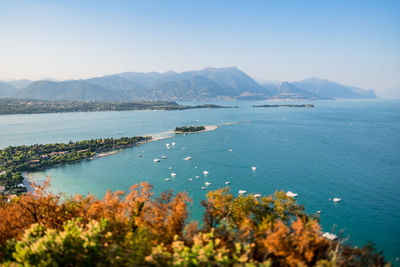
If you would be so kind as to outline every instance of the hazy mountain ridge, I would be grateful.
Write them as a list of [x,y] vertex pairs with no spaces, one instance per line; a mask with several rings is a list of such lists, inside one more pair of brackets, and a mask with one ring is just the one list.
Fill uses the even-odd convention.
[[376,98],[374,90],[366,90],[355,87],[341,85],[330,81],[317,78],[311,78],[298,82],[266,83],[261,85],[245,73],[235,67],[228,68],[208,68],[201,70],[189,71],[180,73],[172,72],[159,73],[155,72],[143,73],[127,72],[79,80],[55,81],[37,81],[31,83],[23,89],[17,89],[8,84],[0,83],[0,97],[7,97],[28,98],[48,100],[86,100],[109,101],[149,100],[187,101],[222,100],[248,100],[271,99],[322,99],[345,98]]
[[20,80],[12,80],[4,81],[8,84],[16,88],[21,89],[26,87],[33,82],[32,80],[24,79]]
[[7,96],[15,94],[18,90],[18,89],[5,82],[0,81],[0,97],[7,97]]
[[371,90],[366,90],[356,87],[343,85],[323,79],[315,78],[309,78],[302,81],[297,82],[293,82],[293,84],[300,88],[307,90],[313,93],[317,96],[336,98],[361,98],[375,98],[376,96],[374,91],[370,89]]
[[123,100],[124,98],[123,94],[118,90],[116,91],[100,86],[81,81],[65,81],[61,82],[43,81],[34,82],[27,87],[18,92],[14,97],[21,98],[28,98],[46,100],[97,100],[101,101],[116,100]]

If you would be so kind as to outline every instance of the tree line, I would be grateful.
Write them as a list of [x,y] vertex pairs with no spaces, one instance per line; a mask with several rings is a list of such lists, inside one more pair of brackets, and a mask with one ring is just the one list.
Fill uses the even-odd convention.
[[184,126],[182,127],[176,127],[174,131],[180,133],[185,133],[196,132],[205,130],[205,127],[203,126]]
[[16,193],[17,194],[26,191],[25,187],[19,186],[23,181],[23,177],[20,172],[29,171],[33,171],[48,168],[60,164],[90,158],[94,156],[98,153],[119,149],[135,145],[138,143],[151,139],[151,137],[122,137],[117,139],[111,138],[106,138],[86,140],[66,143],[46,144],[38,144],[27,146],[10,146],[0,150],[0,184],[3,188],[2,193],[7,195]]
[[183,110],[188,109],[211,108],[229,108],[218,105],[210,104],[192,106],[186,105],[181,105],[172,101],[148,101],[126,102],[111,102],[89,101],[55,101],[33,100],[6,98],[0,98],[0,115],[13,114],[26,114],[45,113],[68,112],[82,112],[105,111],[116,111],[139,110]]

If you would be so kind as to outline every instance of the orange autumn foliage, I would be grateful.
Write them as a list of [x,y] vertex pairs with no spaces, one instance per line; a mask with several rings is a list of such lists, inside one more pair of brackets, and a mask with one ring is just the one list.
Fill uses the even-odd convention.
[[99,199],[93,195],[84,196],[76,195],[71,199],[62,200],[61,196],[52,194],[45,191],[49,184],[49,179],[41,186],[35,186],[35,190],[25,195],[20,196],[9,203],[0,200],[0,244],[4,243],[11,238],[18,238],[34,223],[53,229],[61,229],[65,222],[74,218],[82,218],[84,223],[93,220],[107,219],[112,230],[120,233],[135,229],[140,226],[147,227],[150,232],[157,233],[160,239],[172,240],[174,236],[182,233],[187,215],[187,204],[190,200],[186,193],[178,193],[173,197],[171,192],[162,194],[159,198],[152,200],[152,186],[147,183],[136,184],[131,187],[129,192],[125,196],[125,191],[119,191],[112,193],[108,191],[103,199]]
[[319,258],[324,257],[326,252],[330,246],[329,241],[323,238],[320,234],[320,227],[314,219],[306,223],[302,218],[298,218],[289,226],[287,226],[279,220],[274,227],[268,231],[266,237],[259,241],[259,245],[263,246],[268,252],[273,254],[277,261],[281,263],[283,267],[284,265],[292,266],[313,266]]
[[[151,184],[142,183],[131,186],[128,192],[118,191],[113,193],[108,191],[102,200],[91,194],[86,196],[76,195],[72,199],[46,192],[49,183],[48,179],[42,186],[35,186],[35,190],[8,202],[0,199],[0,264],[3,257],[10,263],[16,262],[33,264],[32,259],[40,260],[42,256],[30,257],[26,255],[45,255],[53,260],[54,264],[59,262],[62,257],[44,249],[38,252],[32,244],[53,238],[57,240],[70,236],[65,234],[69,228],[93,236],[94,251],[99,254],[69,253],[69,257],[77,262],[85,262],[86,256],[101,260],[103,265],[130,266],[164,266],[179,262],[183,266],[238,266],[248,262],[252,266],[384,266],[385,261],[381,254],[375,253],[372,246],[360,249],[347,246],[335,241],[330,241],[322,237],[321,230],[317,217],[305,213],[304,208],[282,191],[269,196],[257,197],[251,195],[234,197],[228,187],[208,192],[202,204],[205,210],[202,226],[197,222],[187,223],[189,198],[186,192],[173,194],[171,190],[154,197]],[[73,243],[68,241],[58,250],[69,249],[74,252],[74,245],[79,244],[80,235],[76,235]]]

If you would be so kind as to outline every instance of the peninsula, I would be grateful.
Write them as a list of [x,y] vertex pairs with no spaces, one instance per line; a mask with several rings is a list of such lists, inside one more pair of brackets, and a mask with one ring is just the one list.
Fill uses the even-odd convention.
[[275,104],[273,105],[253,105],[253,107],[299,107],[308,108],[312,108],[316,107],[315,105],[311,104]]
[[26,171],[33,171],[50,168],[60,164],[68,163],[90,158],[102,156],[102,153],[113,151],[137,145],[144,142],[151,140],[153,137],[124,137],[116,139],[110,138],[85,140],[76,142],[49,144],[37,144],[29,146],[10,146],[0,151],[0,193],[5,195],[18,194],[26,192],[26,188],[23,183],[24,176],[20,173]]
[[118,111],[141,110],[178,110],[195,109],[210,108],[214,109],[219,108],[235,108],[230,106],[221,106],[213,104],[207,104],[191,106],[192,105],[181,105],[175,102],[169,101],[152,101],[130,102],[111,102],[89,101],[54,101],[34,100],[26,99],[4,98],[0,98],[0,115],[15,114],[27,114],[48,113],[71,112],[83,112],[106,111]]

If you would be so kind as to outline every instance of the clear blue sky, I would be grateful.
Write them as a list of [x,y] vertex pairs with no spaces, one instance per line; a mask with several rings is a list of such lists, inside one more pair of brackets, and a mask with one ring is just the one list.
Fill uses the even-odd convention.
[[82,78],[128,71],[142,72],[175,70],[183,71],[208,67],[236,66],[256,79],[289,81],[298,80],[313,76],[361,87],[379,89],[400,86],[400,1],[352,1],[231,1],[211,0],[153,1],[149,0],[137,1],[37,1],[0,0],[0,79],[39,79],[47,77],[59,79]]

